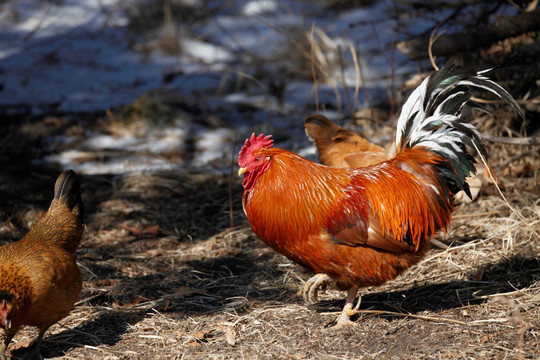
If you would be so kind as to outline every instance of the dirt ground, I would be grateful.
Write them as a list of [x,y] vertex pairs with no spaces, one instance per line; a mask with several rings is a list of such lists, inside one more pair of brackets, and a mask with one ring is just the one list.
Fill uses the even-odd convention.
[[[474,203],[458,205],[451,231],[436,238],[444,245],[434,246],[424,261],[397,279],[381,287],[364,289],[361,309],[354,326],[339,331],[332,328],[344,302],[344,293],[329,289],[316,306],[305,307],[300,290],[311,274],[270,249],[254,236],[242,212],[240,179],[236,175],[189,170],[104,176],[81,176],[83,199],[86,205],[86,231],[77,256],[84,279],[84,288],[71,314],[47,332],[42,352],[45,358],[84,359],[210,358],[347,359],[355,358],[396,359],[504,359],[538,359],[540,355],[540,230],[540,213],[538,176],[540,147],[488,143],[491,158],[490,164],[497,175],[508,204],[501,197],[494,186],[485,180],[479,197]],[[0,235],[3,243],[21,238],[51,199],[53,183],[60,170],[49,165],[29,164],[41,147],[41,140],[45,134],[73,131],[74,123],[64,119],[59,124],[47,119],[23,123],[7,122],[2,140],[0,195]],[[16,336],[10,347],[13,358],[23,358],[37,332],[27,327]]]
[[[380,287],[361,289],[362,303],[354,325],[341,330],[332,329],[344,303],[345,293],[328,288],[315,306],[304,306],[301,289],[311,274],[272,250],[254,236],[243,213],[241,179],[235,174],[233,154],[204,168],[180,167],[174,171],[134,172],[118,175],[80,175],[82,197],[86,207],[84,238],[76,254],[85,285],[71,314],[47,331],[42,348],[44,358],[87,359],[540,359],[540,145],[511,145],[495,140],[487,142],[490,163],[505,200],[487,176],[482,176],[482,191],[474,202],[457,205],[451,230],[439,236],[425,260],[398,278]],[[42,161],[45,156],[69,150],[95,130],[110,134],[132,131],[142,119],[124,122],[121,118],[137,111],[132,108],[113,111],[118,121],[104,114],[50,114],[36,117],[22,111],[16,116],[1,115],[0,122],[0,245],[21,238],[51,201],[55,179],[62,170],[61,165]],[[525,127],[508,108],[494,116],[483,114],[474,122],[483,134],[518,138],[539,136],[538,91],[520,102],[526,108],[529,122]],[[36,328],[23,328],[12,341],[8,351],[13,358],[25,358],[37,334]],[[179,113],[201,113],[200,108],[184,101],[175,108],[165,102],[156,108]],[[159,155],[169,161],[181,163],[189,156],[182,151]],[[78,160],[82,162],[115,155],[107,151]],[[254,116],[255,108],[238,108],[235,115]],[[395,126],[392,118],[379,126],[390,135]],[[227,118],[229,107],[219,114],[207,119]],[[72,144],[53,140],[69,134]],[[290,140],[282,131],[274,138]],[[151,126],[172,126],[166,121]],[[209,120],[203,126],[220,126],[213,123]]]

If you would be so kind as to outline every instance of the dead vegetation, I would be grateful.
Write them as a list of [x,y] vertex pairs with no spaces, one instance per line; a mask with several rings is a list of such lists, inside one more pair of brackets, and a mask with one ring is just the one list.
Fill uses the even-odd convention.
[[[495,140],[488,143],[489,161],[507,202],[502,199],[494,185],[485,180],[476,202],[458,205],[451,230],[437,237],[442,247],[434,247],[424,261],[399,278],[381,287],[365,289],[355,326],[340,331],[331,329],[343,305],[344,293],[329,289],[310,309],[304,305],[300,291],[310,274],[256,240],[242,212],[240,180],[230,174],[231,159],[227,158],[205,169],[130,173],[119,175],[81,175],[81,185],[87,212],[85,237],[77,255],[85,283],[80,299],[69,316],[46,332],[42,354],[47,358],[82,359],[355,359],[505,359],[538,359],[540,355],[540,144],[522,145],[501,144]],[[137,131],[157,119],[151,126],[169,126],[177,111],[190,112],[184,103],[174,109],[152,93],[127,108],[84,120],[66,117],[28,120],[20,127],[17,119],[1,123],[0,148],[0,243],[19,239],[50,200],[51,183],[60,170],[47,165],[27,165],[47,151],[55,152],[71,147],[70,143],[45,147],[44,137],[59,133],[76,133],[78,141],[88,135],[83,128],[89,123],[111,134]],[[302,40],[302,52],[294,51],[304,72],[298,76],[312,77],[304,65],[317,60],[317,81],[334,82],[337,93],[344,54],[354,59],[356,52],[339,48],[315,28],[311,33],[292,34]],[[524,124],[490,104],[485,106],[498,116],[481,115],[474,123],[483,133],[510,138],[538,137],[538,89],[524,89],[522,104],[528,110],[529,122]],[[363,90],[360,80],[339,102],[352,115],[348,125],[361,127],[364,132],[391,134],[391,105],[357,112],[356,96]],[[23,358],[36,333],[30,328],[20,332],[12,343],[11,356]],[[165,1],[151,11],[159,13],[159,24],[166,19],[167,5],[174,10],[174,2]],[[279,98],[281,77],[271,81],[264,77],[260,82],[267,88],[277,87],[273,95]],[[330,7],[347,7],[346,1],[333,1]],[[171,51],[181,51],[181,44],[176,42]],[[184,159],[184,153],[164,156]],[[133,23],[138,31],[148,25]],[[220,120],[210,126],[220,126],[227,122]],[[240,109],[249,116],[252,109]],[[474,59],[485,59],[485,52]],[[467,53],[465,62],[474,56]]]
[[[45,357],[101,359],[148,358],[411,358],[537,358],[540,354],[540,208],[538,192],[538,156],[512,159],[525,148],[505,146],[506,152],[498,151],[499,145],[491,145],[491,164],[496,170],[505,195],[516,212],[512,212],[491,185],[485,185],[477,202],[459,205],[451,231],[438,238],[447,248],[435,248],[421,264],[383,287],[364,289],[360,313],[355,326],[341,331],[330,329],[341,309],[344,294],[330,289],[312,309],[304,306],[299,290],[310,274],[268,248],[254,237],[241,211],[241,188],[238,179],[223,175],[189,172],[135,173],[118,176],[82,176],[83,198],[89,209],[85,237],[77,254],[85,281],[80,300],[70,315],[52,328],[45,339],[43,353]],[[1,229],[4,237],[17,238],[41,206],[29,199],[15,207],[1,206]],[[16,336],[12,353],[23,357],[35,331],[30,328]],[[232,218],[235,226],[231,227],[229,184],[232,180]],[[512,170],[499,172],[499,165]],[[536,169],[529,172],[525,163]]]

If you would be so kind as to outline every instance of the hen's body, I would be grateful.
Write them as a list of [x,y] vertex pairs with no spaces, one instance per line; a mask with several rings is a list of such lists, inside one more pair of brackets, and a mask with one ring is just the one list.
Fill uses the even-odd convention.
[[11,339],[16,333],[21,325],[37,326],[40,331],[35,350],[37,355],[43,334],[49,327],[69,314],[82,288],[82,278],[74,257],[74,253],[78,246],[83,233],[82,218],[84,208],[80,195],[78,180],[74,172],[66,171],[57,179],[54,198],[46,214],[37,220],[25,237],[18,241],[0,247],[0,322],[6,333],[6,337],[2,357]]
[[458,190],[470,191],[465,178],[475,170],[473,157],[467,153],[466,146],[476,147],[485,157],[486,153],[475,128],[461,119],[461,109],[471,96],[463,86],[474,86],[488,90],[506,100],[522,114],[515,100],[501,87],[477,73],[470,73],[448,66],[428,78],[414,91],[405,104],[398,122],[394,157],[378,164],[356,169],[329,167],[315,163],[283,149],[274,148],[270,137],[252,135],[246,142],[239,155],[240,174],[244,174],[244,209],[253,230],[258,237],[274,249],[316,273],[306,284],[304,291],[307,300],[316,299],[316,293],[321,284],[330,280],[349,293],[337,327],[350,323],[349,312],[359,288],[372,285],[379,285],[397,276],[422,258],[436,232],[449,226],[453,209],[453,196]]
[[314,141],[318,151],[320,162],[326,166],[330,166],[346,168],[358,168],[372,165],[387,160],[388,158],[383,148],[377,145],[372,143],[355,133],[337,125],[321,114],[308,115],[304,121],[306,133],[311,140]]

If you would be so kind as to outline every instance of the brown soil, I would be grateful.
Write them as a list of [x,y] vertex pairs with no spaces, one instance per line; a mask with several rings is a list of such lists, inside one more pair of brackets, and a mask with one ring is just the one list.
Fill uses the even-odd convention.
[[[83,198],[87,208],[85,236],[77,255],[84,279],[84,290],[71,314],[47,332],[42,352],[45,358],[88,359],[210,358],[333,359],[369,358],[384,359],[495,359],[508,358],[537,359],[540,355],[540,218],[538,176],[540,147],[490,144],[491,164],[497,175],[508,204],[502,199],[493,185],[485,181],[479,197],[474,203],[458,205],[452,229],[437,239],[449,248],[434,247],[423,262],[399,278],[381,287],[364,289],[361,309],[354,326],[340,330],[332,328],[343,304],[344,293],[329,289],[315,307],[305,307],[300,290],[310,274],[266,246],[252,234],[241,208],[242,189],[238,178],[229,174],[217,175],[189,170],[173,172],[135,173],[113,176],[81,176]],[[59,169],[42,166],[28,166],[28,159],[36,155],[42,131],[68,131],[70,123],[59,129],[36,121],[6,127],[4,132],[0,194],[0,234],[2,243],[19,239],[31,225],[37,214],[47,208]],[[37,331],[27,327],[16,336],[9,348],[13,357],[24,357]]]

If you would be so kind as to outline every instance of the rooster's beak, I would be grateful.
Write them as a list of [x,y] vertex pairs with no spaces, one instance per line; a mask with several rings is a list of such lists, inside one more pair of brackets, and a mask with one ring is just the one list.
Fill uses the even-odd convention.
[[240,169],[239,167],[238,174],[240,176],[244,174],[244,173],[248,172],[248,169],[245,167],[241,167]]

